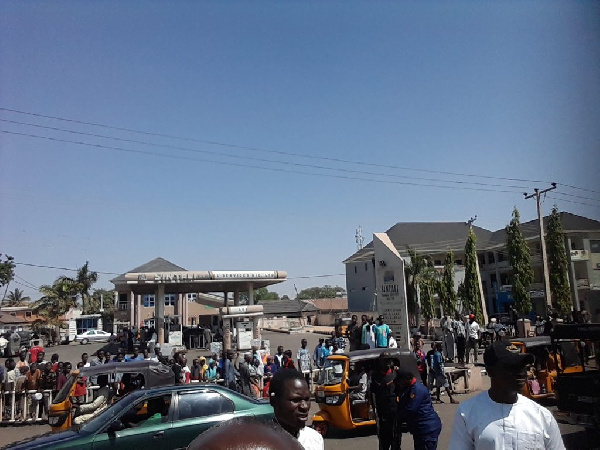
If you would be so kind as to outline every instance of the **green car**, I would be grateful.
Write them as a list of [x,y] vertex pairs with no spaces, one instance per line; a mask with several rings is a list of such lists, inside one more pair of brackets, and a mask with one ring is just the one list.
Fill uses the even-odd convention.
[[40,437],[19,442],[5,448],[16,449],[29,449],[46,448],[59,449],[76,448],[80,450],[131,449],[183,449],[200,434],[215,425],[232,418],[247,415],[269,420],[274,418],[273,410],[267,400],[255,400],[223,387],[215,385],[196,384],[181,386],[170,386],[134,391],[111,406],[80,428],[59,433],[51,433]]

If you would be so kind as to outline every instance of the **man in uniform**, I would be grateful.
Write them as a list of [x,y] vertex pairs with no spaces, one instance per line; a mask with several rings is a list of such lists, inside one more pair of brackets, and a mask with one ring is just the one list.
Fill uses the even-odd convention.
[[379,450],[399,450],[401,437],[397,417],[397,405],[395,381],[396,375],[393,365],[393,360],[389,351],[385,351],[380,354],[379,362],[380,366],[379,370],[375,371],[372,376],[370,388],[370,392],[373,400],[372,402],[377,416],[377,431],[379,442]]
[[412,373],[403,369],[399,369],[396,373],[396,389],[398,404],[398,417],[399,423],[406,422],[408,426],[408,430],[413,436],[415,450],[433,450],[437,448],[438,438],[442,428],[441,420],[434,410],[428,388],[418,382]]

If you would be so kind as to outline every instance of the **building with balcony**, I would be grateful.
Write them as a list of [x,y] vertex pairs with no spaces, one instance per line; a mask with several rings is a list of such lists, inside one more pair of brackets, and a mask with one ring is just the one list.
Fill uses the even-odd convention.
[[[560,213],[564,232],[565,246],[568,251],[570,281],[574,308],[588,310],[595,320],[600,320],[600,221],[565,212]],[[453,249],[456,264],[455,287],[464,275],[464,250],[469,224],[461,222],[399,222],[385,232],[402,257],[409,261],[407,247],[429,256],[441,270],[447,250]],[[512,268],[509,263],[506,247],[506,233],[504,229],[493,231],[473,226],[477,240],[478,258],[487,309],[490,314],[507,312],[513,301],[511,295],[511,284]],[[371,242],[344,261],[345,267],[349,309],[353,311],[371,310],[373,306],[376,288],[373,243]],[[530,248],[534,273],[534,282],[530,287],[534,314],[546,314],[544,286],[538,220],[522,223],[522,233]],[[443,313],[438,306],[437,315]]]

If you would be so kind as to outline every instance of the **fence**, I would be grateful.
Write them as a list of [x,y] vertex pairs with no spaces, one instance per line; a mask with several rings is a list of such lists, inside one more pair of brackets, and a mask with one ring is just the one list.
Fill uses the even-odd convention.
[[[47,423],[49,406],[51,405],[56,392],[51,390],[25,390],[21,391],[13,390],[0,390],[0,423],[22,424],[29,423]],[[85,403],[90,403],[93,399],[93,392],[101,387],[97,386],[88,386],[85,397]],[[39,393],[42,393],[42,398],[38,400],[34,396]]]

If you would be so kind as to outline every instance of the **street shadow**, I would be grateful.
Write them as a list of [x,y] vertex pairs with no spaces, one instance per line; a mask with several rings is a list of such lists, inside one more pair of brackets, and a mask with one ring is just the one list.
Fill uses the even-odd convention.
[[352,430],[342,430],[331,427],[325,439],[350,439],[358,437],[368,437],[376,434],[377,429],[375,425],[371,426],[366,426],[362,427]]
[[563,435],[563,440],[566,450],[596,450],[600,449],[600,431],[586,429],[576,432]]

